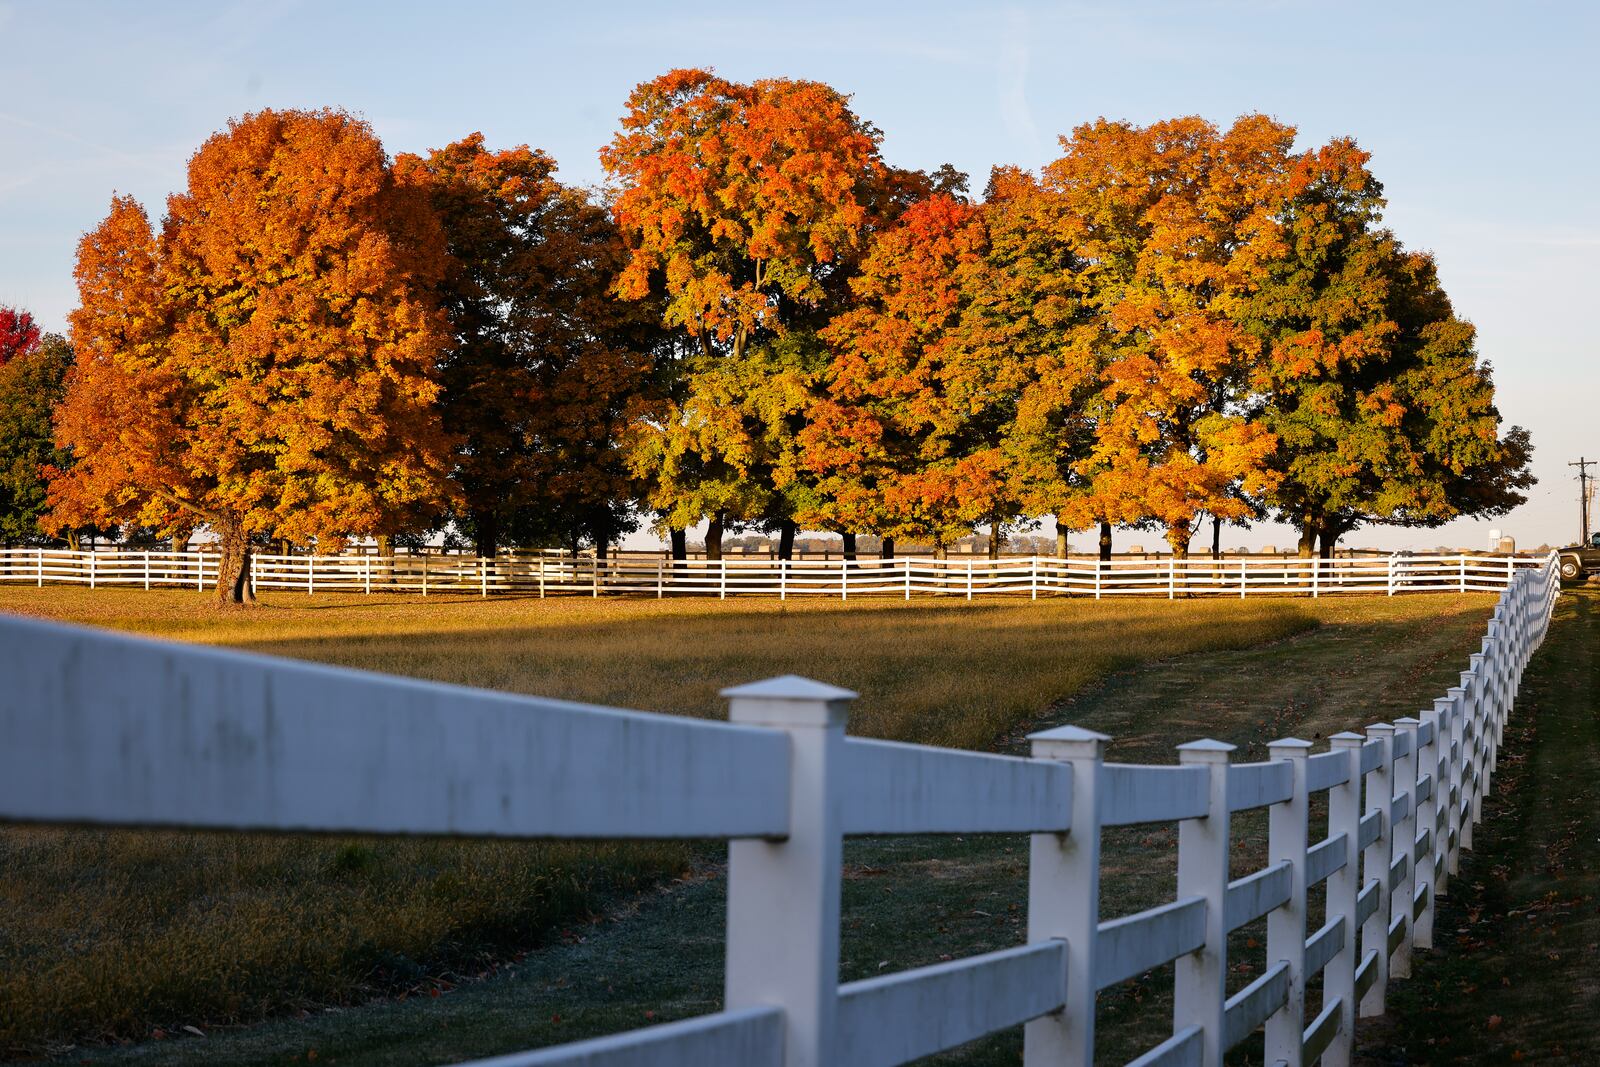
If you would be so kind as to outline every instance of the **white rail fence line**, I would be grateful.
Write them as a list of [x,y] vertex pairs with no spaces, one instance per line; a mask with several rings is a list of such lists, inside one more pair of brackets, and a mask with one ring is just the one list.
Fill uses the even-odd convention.
[[[1348,1064],[1356,1018],[1383,1012],[1387,982],[1409,973],[1411,948],[1432,945],[1434,908],[1471,839],[1525,664],[1544,637],[1559,587],[1555,558],[1513,575],[1459,684],[1414,716],[1333,737],[1327,753],[1293,738],[1272,743],[1268,762],[1231,764],[1232,746],[1209,740],[1179,746],[1175,767],[1105,763],[1105,737],[1071,725],[1034,734],[1031,759],[848,738],[844,727],[854,693],[792,676],[731,688],[729,724],[529,698],[6,617],[0,632],[0,821],[554,838],[728,838],[730,846],[724,1010],[708,1016],[484,1062],[495,1067],[620,1067],[723,1064],[807,1067],[899,1064],[1025,1021],[1025,1064],[1036,1067],[1093,1063],[1096,992],[1176,960],[1172,1036],[1133,1062],[1140,1065],[1219,1065],[1224,1052],[1264,1026],[1267,1062]],[[847,835],[1030,832],[1028,943],[1009,949],[839,986],[841,845]],[[1103,827],[1178,822],[1177,899],[1137,914],[1102,918],[1099,845]],[[1230,866],[1230,816],[1268,808],[1270,863],[1236,877]],[[1261,977],[1229,995],[1227,934],[1264,915],[1268,925]],[[1308,894],[1326,884],[1325,922],[1309,929]],[[1310,797],[1327,793],[1327,827],[1309,825]],[[1307,983],[1321,974],[1321,1002],[1307,1003]]]
[[[1497,591],[1506,588],[1517,569],[1537,568],[1542,561],[1530,556],[1460,554],[1406,557],[1173,559],[1099,561],[1042,557],[939,559],[918,558],[784,561],[749,559],[671,561],[657,557],[591,558],[541,554],[480,557],[457,555],[262,555],[253,555],[250,578],[253,589],[304,592],[517,593],[528,595],[740,596],[895,596],[934,595],[969,599],[987,595],[1153,596],[1378,593]],[[211,588],[217,580],[217,556],[199,553],[0,549],[0,582],[99,586]]]

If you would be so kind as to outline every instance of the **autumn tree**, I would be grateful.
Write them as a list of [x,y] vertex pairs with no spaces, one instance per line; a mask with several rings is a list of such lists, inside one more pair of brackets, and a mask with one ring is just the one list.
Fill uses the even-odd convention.
[[1382,189],[1367,167],[1368,155],[1349,140],[1337,140],[1296,160],[1292,196],[1281,218],[1285,241],[1282,254],[1264,263],[1245,317],[1266,348],[1252,384],[1264,403],[1259,418],[1279,442],[1272,461],[1279,480],[1269,499],[1284,520],[1300,529],[1300,555],[1331,555],[1339,537],[1364,523],[1433,526],[1460,516],[1500,514],[1523,501],[1532,449],[1526,431],[1513,427],[1502,434],[1489,369],[1476,358],[1474,329],[1455,315],[1429,256],[1404,250],[1393,234],[1381,227]]
[[253,535],[323,544],[400,529],[437,510],[445,498],[451,448],[437,418],[437,363],[449,340],[432,292],[445,266],[440,228],[420,191],[396,182],[380,143],[365,123],[338,111],[263,111],[232,122],[190,159],[187,190],[171,197],[159,238],[131,198],[115,199],[109,217],[80,243],[76,273],[81,301],[70,322],[77,359],[57,419],[57,441],[76,461],[51,486],[54,525],[129,521],[175,535],[204,523],[218,535],[223,549],[218,594],[221,602],[247,601],[250,543]]
[[775,522],[792,539],[796,508],[806,489],[793,481],[780,485],[776,475],[804,417],[773,415],[794,401],[795,378],[761,372],[774,361],[803,375],[794,346],[780,351],[771,344],[792,330],[820,328],[846,295],[846,282],[875,228],[936,179],[894,171],[879,158],[879,132],[852,112],[846,97],[822,83],[783,79],[737,84],[703,70],[676,70],[635,88],[616,138],[601,153],[614,187],[613,209],[632,253],[617,287],[622,297],[663,299],[663,323],[682,337],[680,363],[663,369],[665,406],[656,418],[638,423],[628,443],[633,469],[650,483],[644,500],[672,531],[709,518],[708,555],[719,556],[721,531],[738,522]]
[[879,235],[853,283],[856,305],[838,316],[822,334],[834,353],[802,442],[822,487],[828,517],[838,524],[871,530],[887,538],[917,538],[931,541],[937,553],[980,523],[1004,524],[1019,513],[1002,440],[1005,426],[1012,420],[1021,362],[1005,345],[974,343],[991,339],[968,327],[973,300],[985,272],[989,238],[981,209],[949,194],[935,194],[911,206],[894,227]]
[[478,554],[492,557],[502,544],[593,542],[600,553],[635,526],[628,508],[635,489],[618,447],[626,426],[639,415],[659,338],[659,308],[648,302],[621,300],[612,290],[628,258],[610,214],[581,191],[559,183],[553,158],[526,146],[492,153],[479,133],[422,157],[403,155],[395,163],[401,180],[425,189],[443,225],[451,260],[437,290],[454,338],[442,367],[440,409],[445,429],[459,440],[454,476],[460,490],[456,525],[475,540]]
[[1102,120],[1080,127],[1063,140],[1064,155],[1046,168],[1040,182],[1076,221],[1078,254],[1090,284],[1083,297],[1103,327],[1100,395],[1093,456],[1083,470],[1091,487],[1080,506],[1102,521],[1150,520],[1163,528],[1174,555],[1185,556],[1199,512],[1232,519],[1250,513],[1243,496],[1270,488],[1273,437],[1243,409],[1250,370],[1260,351],[1259,341],[1239,322],[1238,305],[1251,291],[1258,264],[1279,247],[1274,216],[1282,202],[1294,130],[1261,116],[1245,116],[1224,132],[1197,118],[1172,119],[1146,127]]
[[0,305],[0,367],[20,356],[29,354],[37,350],[41,339],[41,331],[30,313],[24,310]]
[[0,545],[36,543],[45,538],[39,522],[47,507],[47,471],[67,465],[67,457],[53,446],[52,411],[64,394],[64,380],[72,361],[72,352],[65,339],[57,335],[42,335],[30,315],[26,312],[0,306]]

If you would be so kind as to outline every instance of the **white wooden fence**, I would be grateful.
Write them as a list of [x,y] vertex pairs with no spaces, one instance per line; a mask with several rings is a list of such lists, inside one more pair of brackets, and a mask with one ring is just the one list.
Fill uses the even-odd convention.
[[[1371,593],[1503,590],[1516,570],[1540,566],[1538,557],[1501,555],[1372,556],[1325,559],[1274,557],[1091,560],[1041,557],[794,560],[740,559],[671,561],[657,556],[622,556],[606,559],[541,552],[492,558],[450,554],[362,555],[255,555],[250,576],[254,589],[305,592],[516,593],[528,595],[740,596],[895,596],[932,595],[970,599],[991,595],[1161,596]],[[65,583],[98,586],[211,588],[216,582],[217,556],[198,553],[0,549],[0,580],[30,584]]]
[[[1297,738],[1273,742],[1267,762],[1231,764],[1232,746],[1209,740],[1179,746],[1176,766],[1105,763],[1105,737],[1071,725],[1034,734],[1031,759],[848,738],[844,727],[854,693],[791,676],[728,689],[731,723],[699,721],[462,688],[10,617],[0,618],[0,821],[543,838],[729,838],[730,843],[724,1010],[630,1033],[481,1062],[494,1067],[637,1067],[642,1064],[840,1067],[899,1064],[1023,1022],[1028,1067],[1091,1064],[1095,1045],[1095,993],[1176,960],[1172,1036],[1133,1062],[1140,1065],[1219,1065],[1224,1052],[1264,1026],[1267,1063],[1349,1063],[1356,1017],[1382,1012],[1388,981],[1408,974],[1412,949],[1432,945],[1434,908],[1471,841],[1525,663],[1543,638],[1559,588],[1554,559],[1514,573],[1459,684],[1414,716],[1334,736],[1323,754]],[[984,833],[1031,833],[1027,942],[998,952],[839,985],[841,842],[848,835]],[[1177,898],[1137,915],[1103,915],[1099,841],[1103,827],[1174,822],[1179,823]],[[1269,809],[1269,862],[1260,871],[1230,869],[1230,816],[1257,807]],[[1228,933],[1266,916],[1262,976],[1230,995]],[[1325,922],[1311,930],[1307,894],[1325,882]],[[1327,793],[1327,827],[1310,825],[1310,798]],[[1321,974],[1321,1000],[1308,1004],[1307,983]]]

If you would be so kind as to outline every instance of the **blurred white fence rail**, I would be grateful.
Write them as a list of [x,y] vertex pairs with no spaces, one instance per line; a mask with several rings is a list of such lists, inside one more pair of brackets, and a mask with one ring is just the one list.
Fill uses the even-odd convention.
[[[250,580],[256,591],[380,593],[384,592],[567,595],[832,597],[935,596],[971,599],[980,596],[1219,596],[1496,591],[1506,588],[1516,570],[1538,568],[1540,557],[1504,555],[1357,556],[1326,559],[1271,557],[1116,559],[1109,561],[1041,557],[782,560],[738,558],[675,561],[656,556],[615,556],[604,560],[561,553],[514,553],[492,558],[445,553],[252,556]],[[155,588],[169,587],[212,588],[217,580],[217,556],[198,552],[84,551],[16,548],[0,550],[0,582]]]
[[[855,1066],[900,1064],[1023,1022],[1028,1067],[1093,1063],[1096,992],[1176,960],[1172,1035],[1134,1063],[1219,1065],[1225,1051],[1264,1027],[1266,1062],[1348,1064],[1356,1018],[1382,1012],[1388,980],[1407,975],[1412,947],[1431,945],[1434,908],[1471,839],[1525,664],[1542,640],[1559,590],[1555,558],[1513,573],[1461,682],[1414,716],[1333,737],[1327,753],[1292,738],[1272,743],[1266,763],[1231,764],[1231,745],[1205,740],[1179,746],[1176,766],[1132,766],[1104,762],[1105,738],[1071,725],[1035,734],[1029,759],[847,738],[846,713],[855,693],[791,676],[728,689],[731,723],[675,718],[468,689],[7,617],[0,626],[0,821],[565,838],[729,838],[725,1008],[717,1014],[482,1063],[553,1067],[663,1065]],[[1031,832],[1028,941],[1011,949],[839,985],[841,842],[847,835],[986,832]],[[1104,916],[1099,849],[1102,827],[1178,823],[1177,898],[1137,914]],[[1231,870],[1229,820],[1237,811],[1268,809],[1270,862],[1260,871]],[[1266,947],[1251,954],[1261,977],[1230,994],[1228,933],[1266,916]],[[1310,928],[1307,897],[1325,883],[1321,925]],[[1312,824],[1311,797],[1325,792],[1327,817]],[[1306,987],[1320,973],[1321,999],[1308,1004]]]

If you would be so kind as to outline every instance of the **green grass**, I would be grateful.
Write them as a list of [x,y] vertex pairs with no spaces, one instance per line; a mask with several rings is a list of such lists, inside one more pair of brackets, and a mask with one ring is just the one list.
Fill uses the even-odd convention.
[[[286,1063],[316,1047],[325,1062],[431,1063],[548,1043],[714,1009],[720,1004],[721,888],[714,851],[681,845],[604,847],[7,828],[1,835],[0,1046],[19,1054],[74,1045],[69,1060]],[[1261,742],[1291,732],[1314,736],[1421,706],[1459,668],[1491,601],[1486,597],[1223,601],[861,602],[501,600],[281,595],[256,612],[216,613],[196,594],[1,589],[1,608],[443,680],[684,714],[721,715],[718,688],[791,670],[849,686],[864,694],[852,714],[852,733],[978,748],[1014,748],[1028,729],[1073,720],[1118,736],[1112,758],[1167,760],[1172,744],[1205,732],[1242,744],[1241,758],[1259,758]],[[1013,944],[1022,939],[1026,849],[1020,838],[874,840],[850,844],[845,890],[844,980]],[[1171,831],[1108,841],[1108,882],[1120,913],[1170,896]],[[1132,1051],[1161,1025],[1159,975],[1106,996],[1103,1018]],[[964,1051],[961,1063],[1014,1063],[1015,1033]],[[212,1036],[116,1049],[101,1042],[181,1034],[190,1025]],[[283,1021],[240,1028],[266,1015]]]
[[1436,950],[1416,956],[1412,979],[1390,986],[1389,1016],[1365,1038],[1366,1063],[1600,1063],[1600,589],[1577,587],[1565,591],[1546,642],[1525,675],[1515,714],[1508,721],[1496,773],[1473,843],[1437,912]]

